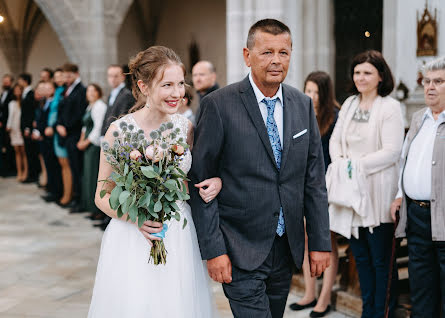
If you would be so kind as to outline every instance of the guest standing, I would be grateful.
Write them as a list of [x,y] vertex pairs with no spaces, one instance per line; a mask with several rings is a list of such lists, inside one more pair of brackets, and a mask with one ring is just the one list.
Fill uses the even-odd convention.
[[408,265],[412,311],[411,318],[428,317],[442,317],[445,313],[445,201],[444,197],[445,185],[445,56],[425,64],[423,82],[426,107],[414,113],[410,127],[403,146],[401,174],[397,199],[393,202],[391,211],[395,220],[395,210],[400,209],[400,220],[396,233],[397,238],[407,237],[409,261]]
[[100,151],[100,134],[107,107],[105,103],[101,100],[102,94],[102,90],[100,86],[96,84],[90,84],[87,88],[86,95],[89,103],[82,121],[83,123],[82,133],[80,139],[77,144],[77,148],[83,153],[83,164],[81,198],[80,208],[77,210],[71,210],[72,213],[87,211],[95,213],[102,213],[96,206],[94,201],[99,167]]
[[13,98],[12,85],[15,79],[9,74],[5,74],[2,79],[2,92],[0,95],[0,147],[3,151],[0,154],[0,176],[6,176],[15,175],[15,165],[14,150],[10,142],[9,135],[6,131],[6,125],[8,118],[9,107],[9,103]]
[[[356,261],[359,277],[363,303],[362,318],[375,317],[383,317],[391,254],[391,246],[393,231],[393,223],[390,212],[391,203],[397,191],[398,169],[398,161],[402,147],[404,132],[403,120],[400,103],[389,96],[394,87],[393,77],[387,64],[380,52],[372,50],[357,55],[353,60],[350,70],[350,74],[353,81],[353,95],[346,100],[342,107],[330,141],[330,153],[333,164],[337,161],[347,160],[349,169],[340,172],[348,176],[345,180],[353,180],[357,174],[365,179],[365,193],[370,199],[370,204],[361,219],[354,214],[354,223],[349,225],[354,227],[362,219],[374,221],[367,226],[356,226],[350,239],[350,247]],[[341,215],[333,210],[334,205],[330,204],[331,231],[336,231],[335,222],[341,219]],[[328,199],[331,204],[332,197],[328,186]],[[397,273],[395,268],[392,279],[397,280]],[[395,299],[392,294],[391,309],[393,309]],[[334,184],[339,185],[340,181],[333,180]]]
[[8,121],[7,119],[6,130],[10,136],[11,144],[14,148],[17,170],[17,180],[22,182],[27,179],[28,173],[28,164],[25,150],[24,145],[24,141],[20,125],[21,121],[21,109],[23,89],[19,84],[15,84],[12,89],[13,95],[12,99],[9,104]]
[[64,98],[59,105],[58,118],[56,126],[56,130],[60,136],[60,142],[67,150],[73,183],[73,199],[69,205],[71,209],[78,209],[80,203],[81,183],[82,159],[82,155],[76,146],[80,138],[82,126],[82,119],[87,106],[86,95],[86,89],[82,83],[80,78],[78,66],[74,64],[65,64],[63,67],[67,88],[64,94]]
[[[304,88],[304,93],[312,99],[315,112],[321,137],[325,167],[325,172],[331,161],[329,154],[329,141],[333,131],[338,115],[339,105],[335,98],[333,86],[330,76],[326,73],[321,71],[317,71],[309,74],[305,81]],[[322,289],[318,301],[315,298],[315,288],[316,278],[311,276],[309,261],[308,244],[308,238],[306,233],[305,238],[305,251],[303,265],[303,273],[305,284],[305,293],[302,299],[298,302],[290,305],[291,309],[296,311],[305,309],[314,306],[314,310],[310,313],[310,317],[323,317],[331,310],[331,292],[337,275],[338,259],[337,244],[335,234],[331,232],[331,245],[332,249],[330,265],[324,272]]]

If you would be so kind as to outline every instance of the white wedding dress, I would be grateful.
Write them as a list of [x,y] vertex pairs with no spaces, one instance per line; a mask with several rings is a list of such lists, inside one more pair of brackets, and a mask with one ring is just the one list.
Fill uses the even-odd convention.
[[[150,245],[138,229],[136,225],[116,219],[112,219],[103,236],[95,283],[88,318],[211,318],[217,316],[210,288],[206,265],[201,259],[197,238],[190,207],[186,202],[181,201],[177,203],[181,210],[181,216],[187,218],[188,223],[183,230],[182,223],[175,220],[171,221],[164,241],[167,251],[167,264],[156,266],[148,262],[150,249]],[[187,136],[188,122],[183,116],[176,114],[171,117],[175,127],[179,127],[185,141]],[[120,120],[139,128],[132,114],[128,114],[112,124],[119,128]],[[191,167],[192,157],[188,150],[181,164],[181,169],[187,173]]]

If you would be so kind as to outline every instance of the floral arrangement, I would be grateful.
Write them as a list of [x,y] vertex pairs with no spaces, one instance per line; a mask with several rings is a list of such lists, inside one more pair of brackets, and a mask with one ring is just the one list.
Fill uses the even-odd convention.
[[[165,222],[174,219],[180,222],[181,218],[180,209],[176,203],[177,200],[188,200],[189,196],[184,182],[187,178],[185,173],[178,167],[185,153],[189,150],[185,140],[180,135],[180,129],[175,127],[172,122],[164,123],[156,130],[150,132],[150,142],[145,136],[143,130],[137,129],[134,125],[121,121],[119,125],[121,132],[113,131],[114,141],[112,145],[106,142],[102,142],[102,148],[108,163],[113,167],[113,171],[108,180],[101,180],[105,182],[113,182],[115,186],[110,194],[109,203],[111,208],[116,211],[119,218],[127,214],[127,219],[141,227],[145,221],[149,220],[163,223],[163,231],[154,235],[163,239],[168,228]],[[149,263],[151,259],[155,265],[166,264],[167,252],[163,240],[159,241],[155,240],[151,248]],[[106,195],[106,190],[102,190],[100,194],[102,198]],[[187,225],[187,221],[184,217],[183,228]]]

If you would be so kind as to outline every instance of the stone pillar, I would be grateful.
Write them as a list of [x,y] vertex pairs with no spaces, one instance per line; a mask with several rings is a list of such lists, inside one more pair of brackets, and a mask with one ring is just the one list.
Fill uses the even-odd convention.
[[248,73],[248,69],[244,64],[242,53],[250,26],[258,20],[265,18],[275,18],[288,25],[292,33],[293,49],[289,71],[285,82],[301,90],[304,79],[309,72],[320,69],[328,72],[333,76],[334,65],[333,14],[332,2],[328,0],[315,0],[311,1],[297,0],[282,0],[278,1],[256,0],[227,0],[227,83],[229,84],[240,80]]
[[133,0],[90,0],[78,1],[62,0],[58,1],[48,0],[35,0],[53,28],[56,31],[70,61],[79,65],[81,76],[84,83],[95,82],[106,89],[106,71],[109,64],[117,63],[117,37],[120,27]]

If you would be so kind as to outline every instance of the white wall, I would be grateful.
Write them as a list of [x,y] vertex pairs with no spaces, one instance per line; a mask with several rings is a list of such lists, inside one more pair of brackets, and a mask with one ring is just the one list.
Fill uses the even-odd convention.
[[[423,61],[429,61],[435,57],[416,57],[417,41],[417,11],[420,19],[425,7],[425,1],[415,0],[384,0],[383,48],[383,53],[391,68],[397,85],[402,80],[412,91],[417,85],[417,73],[423,64]],[[445,0],[428,0],[428,8],[434,17],[434,9],[437,8],[438,31],[438,56],[445,56]]]

